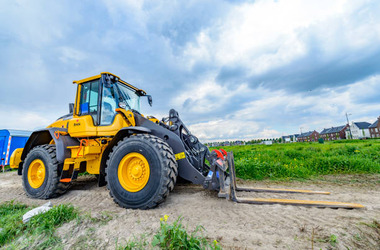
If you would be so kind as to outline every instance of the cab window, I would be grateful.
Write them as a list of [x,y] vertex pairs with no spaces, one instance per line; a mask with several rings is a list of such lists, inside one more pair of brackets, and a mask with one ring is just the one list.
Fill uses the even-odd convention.
[[101,120],[100,125],[111,125],[113,121],[116,114],[117,102],[118,99],[117,92],[114,87],[110,86],[103,85],[102,97],[101,110]]
[[93,118],[95,124],[96,124],[98,115],[98,102],[99,84],[99,80],[94,80],[96,81],[86,82],[88,83],[83,83],[81,87],[80,109],[80,115],[91,115]]

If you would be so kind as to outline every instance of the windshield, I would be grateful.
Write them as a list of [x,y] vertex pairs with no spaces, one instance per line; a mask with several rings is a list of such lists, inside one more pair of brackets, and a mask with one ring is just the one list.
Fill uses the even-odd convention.
[[131,90],[127,87],[121,84],[117,83],[116,84],[108,85],[104,84],[102,93],[101,114],[100,125],[106,126],[112,124],[115,117],[117,113],[115,109],[119,107],[119,103],[122,102],[126,105],[125,109],[133,109],[140,112],[140,107],[139,96],[135,92]]
[[126,86],[122,84],[118,83],[116,84],[119,91],[118,90],[120,97],[119,95],[119,100],[125,102],[127,107],[125,108],[128,109],[133,109],[139,112],[140,112],[140,98],[135,92],[131,90]]

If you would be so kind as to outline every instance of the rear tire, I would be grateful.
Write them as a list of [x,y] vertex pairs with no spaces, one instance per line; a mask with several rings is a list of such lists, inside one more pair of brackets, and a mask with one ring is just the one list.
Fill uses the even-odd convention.
[[[70,187],[71,183],[60,183],[59,164],[56,158],[56,146],[51,144],[47,144],[33,148],[28,154],[24,162],[23,167],[22,174],[23,186],[26,193],[29,197],[42,199],[46,199],[56,197],[66,192],[69,187]],[[35,167],[37,162],[37,169],[39,166],[40,173],[39,178],[35,177],[32,172]]]
[[[155,207],[164,201],[173,189],[178,175],[177,165],[173,151],[166,142],[155,136],[147,134],[139,134],[124,139],[114,146],[107,162],[106,174],[107,186],[114,201],[122,207],[136,209],[149,209]],[[136,160],[141,164],[144,174],[138,174],[141,170],[136,170],[137,177],[141,177],[142,181],[137,180],[135,184],[129,181],[130,176],[121,174],[124,168],[128,169],[127,173],[130,173],[128,165],[136,166],[131,163],[125,163],[129,156],[137,156]]]

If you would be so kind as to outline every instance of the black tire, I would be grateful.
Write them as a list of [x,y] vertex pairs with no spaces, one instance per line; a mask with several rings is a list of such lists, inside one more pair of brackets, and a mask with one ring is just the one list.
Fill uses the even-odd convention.
[[[47,199],[56,197],[66,192],[71,185],[71,183],[61,183],[60,180],[59,168],[59,164],[56,157],[56,146],[51,144],[47,144],[33,148],[28,154],[24,162],[23,167],[22,174],[23,186],[26,193],[29,197],[43,199]],[[28,171],[31,163],[36,159],[40,159],[44,163],[45,169],[45,178],[43,184],[38,188],[33,188],[30,184],[28,178]]]
[[[168,195],[173,189],[178,175],[178,169],[174,154],[168,144],[161,139],[155,136],[147,134],[138,134],[122,140],[116,145],[114,146],[107,162],[106,175],[107,187],[110,191],[110,194],[116,203],[125,208],[140,209],[148,209],[153,208],[164,201]],[[118,178],[118,172],[119,164],[125,155],[134,152],[139,153],[145,157],[149,165],[150,171],[149,179],[145,186],[140,191],[134,192],[130,192],[123,188]]]

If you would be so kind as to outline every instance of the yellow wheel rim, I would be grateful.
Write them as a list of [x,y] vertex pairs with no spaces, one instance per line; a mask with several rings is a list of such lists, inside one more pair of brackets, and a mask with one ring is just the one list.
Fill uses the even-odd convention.
[[31,187],[35,189],[41,187],[45,179],[46,173],[46,169],[44,164],[41,159],[37,159],[33,161],[32,162],[29,166],[28,173],[28,181]]
[[119,164],[118,171],[118,178],[120,183],[124,189],[130,192],[137,192],[143,189],[146,185],[149,179],[150,175],[150,169],[149,164],[145,157],[142,154],[133,152],[135,153],[130,153],[123,157]]

